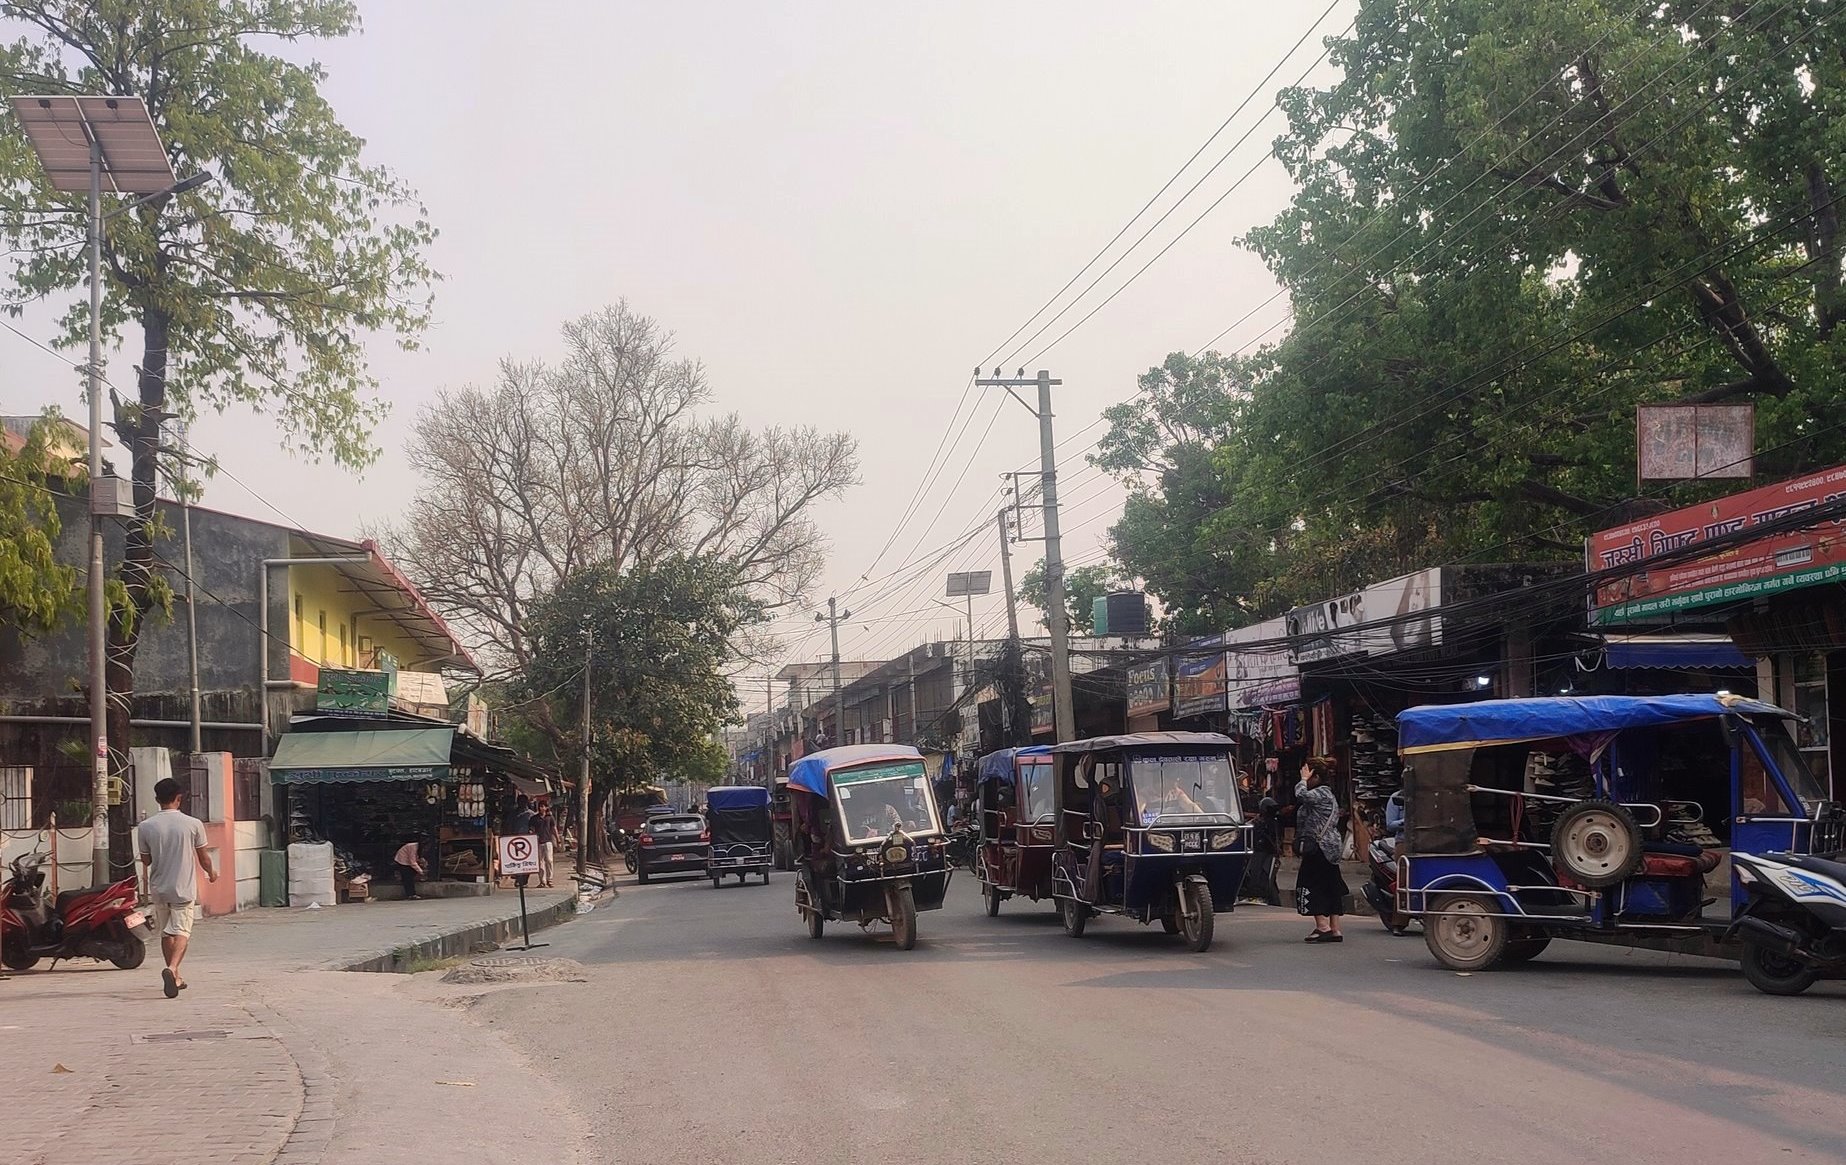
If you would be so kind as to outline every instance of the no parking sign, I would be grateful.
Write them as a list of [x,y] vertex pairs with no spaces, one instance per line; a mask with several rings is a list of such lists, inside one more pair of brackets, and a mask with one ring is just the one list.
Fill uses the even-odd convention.
[[539,849],[537,837],[531,834],[502,836],[497,839],[500,872],[505,876],[540,873]]

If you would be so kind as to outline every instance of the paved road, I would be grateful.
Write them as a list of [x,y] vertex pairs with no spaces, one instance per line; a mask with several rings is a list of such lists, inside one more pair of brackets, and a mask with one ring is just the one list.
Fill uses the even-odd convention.
[[1723,963],[1562,943],[1522,970],[1460,977],[1435,967],[1420,940],[1388,937],[1372,919],[1353,919],[1343,946],[1311,947],[1293,914],[1253,907],[1219,919],[1219,945],[1193,956],[1157,929],[1101,918],[1081,941],[1065,937],[1048,906],[1011,902],[998,920],[982,917],[973,880],[958,875],[946,909],[920,916],[920,946],[908,954],[848,926],[809,941],[796,918],[786,874],[769,887],[688,882],[625,888],[619,901],[550,934],[548,951],[590,965],[590,983],[489,993],[470,1007],[558,1080],[597,1136],[593,1160],[713,1163],[1049,1160],[1199,1162],[1745,1162],[1846,1160],[1846,990],[1827,985],[1797,1000],[1759,996]]

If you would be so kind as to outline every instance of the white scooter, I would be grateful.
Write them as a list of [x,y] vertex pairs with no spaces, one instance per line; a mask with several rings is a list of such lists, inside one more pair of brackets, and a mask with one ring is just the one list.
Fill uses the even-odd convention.
[[1774,995],[1798,995],[1820,979],[1846,975],[1846,863],[1813,856],[1783,853],[1751,854],[1732,852],[1732,868],[1749,897],[1727,932],[1743,939],[1742,969],[1746,979],[1759,990]]

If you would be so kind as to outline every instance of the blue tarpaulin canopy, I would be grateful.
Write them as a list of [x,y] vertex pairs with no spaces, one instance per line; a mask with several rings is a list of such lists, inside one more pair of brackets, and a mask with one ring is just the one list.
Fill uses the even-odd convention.
[[830,794],[830,774],[835,770],[884,761],[922,760],[922,753],[910,746],[886,744],[862,744],[841,746],[820,751],[796,760],[788,770],[788,783],[791,789],[799,789],[824,797]]
[[1003,749],[987,754],[980,759],[978,769],[978,781],[983,784],[995,780],[1013,780],[1015,773],[1016,760],[1034,757],[1050,758],[1051,748],[1048,744],[1010,749]]
[[713,810],[743,809],[765,807],[771,803],[768,789],[756,786],[718,786],[706,790],[706,803]]
[[1407,754],[1612,733],[1631,728],[1669,725],[1728,714],[1788,717],[1792,714],[1767,703],[1729,695],[1689,694],[1685,695],[1558,697],[1499,700],[1450,705],[1429,705],[1412,708],[1398,715],[1401,751]]
[[1609,668],[1653,668],[1676,669],[1746,668],[1752,666],[1751,660],[1742,653],[1727,635],[1612,635],[1605,638],[1606,661]]

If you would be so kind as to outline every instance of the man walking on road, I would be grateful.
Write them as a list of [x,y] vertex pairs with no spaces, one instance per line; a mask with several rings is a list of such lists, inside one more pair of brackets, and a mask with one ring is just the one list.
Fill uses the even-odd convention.
[[183,791],[179,781],[169,776],[156,783],[154,794],[161,811],[140,823],[136,830],[137,843],[147,874],[155,925],[160,931],[165,966],[162,972],[163,994],[172,999],[187,985],[178,973],[198,910],[197,870],[203,868],[209,881],[215,883],[217,875],[211,859],[203,823],[179,809]]
[[541,801],[532,823],[532,831],[538,839],[540,866],[540,887],[551,888],[554,874],[555,846],[558,834],[556,819],[552,816],[549,801]]

